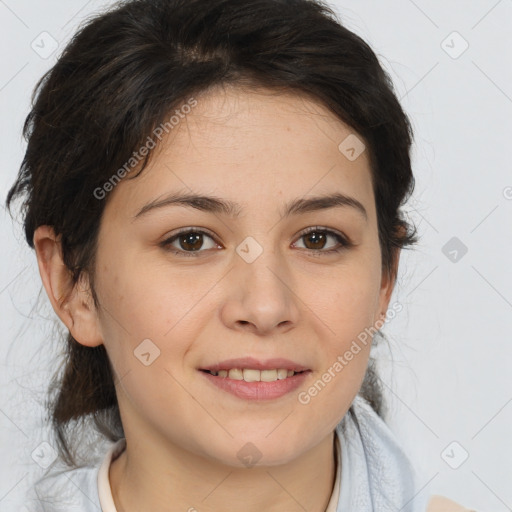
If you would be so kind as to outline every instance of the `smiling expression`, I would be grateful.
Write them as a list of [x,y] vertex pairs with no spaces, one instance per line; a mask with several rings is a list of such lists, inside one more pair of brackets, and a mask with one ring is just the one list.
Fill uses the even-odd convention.
[[[161,438],[187,451],[230,465],[241,465],[237,452],[248,442],[257,447],[267,465],[283,464],[316,445],[336,427],[360,388],[368,362],[370,343],[306,406],[297,401],[298,393],[312,385],[387,308],[391,287],[382,274],[374,196],[367,150],[351,161],[337,147],[354,131],[320,104],[302,96],[227,88],[198,97],[198,104],[165,139],[142,174],[133,180],[124,180],[110,193],[101,222],[95,273],[96,290],[101,306],[96,320],[116,375],[116,387],[125,433],[141,440],[143,435]],[[299,365],[303,373],[284,378],[283,369]],[[264,369],[266,382],[248,382],[264,375],[243,371]]]

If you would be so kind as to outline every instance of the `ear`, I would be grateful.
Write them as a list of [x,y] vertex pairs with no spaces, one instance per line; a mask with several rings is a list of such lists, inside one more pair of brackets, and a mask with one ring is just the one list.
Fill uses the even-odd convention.
[[54,310],[76,341],[85,346],[94,347],[102,344],[103,340],[94,303],[90,291],[88,279],[81,279],[73,286],[71,271],[63,263],[60,237],[56,237],[52,226],[40,226],[35,231],[33,240],[42,281]]
[[383,321],[386,319],[386,315],[394,288],[398,271],[398,266],[400,258],[401,249],[397,247],[393,247],[392,252],[392,262],[390,270],[382,268],[382,274],[381,285],[379,295],[379,304],[375,314],[374,324],[379,320]]

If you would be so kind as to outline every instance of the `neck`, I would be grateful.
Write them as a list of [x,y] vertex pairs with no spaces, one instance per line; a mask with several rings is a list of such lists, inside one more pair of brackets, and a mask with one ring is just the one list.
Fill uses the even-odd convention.
[[133,446],[126,431],[127,448],[111,465],[109,475],[113,498],[118,512],[133,512],[143,510],[151,510],[157,512],[217,512],[240,509],[249,512],[305,511],[325,512],[333,490],[336,468],[334,444],[334,432],[332,432],[317,445],[289,463],[278,466],[240,468],[225,465],[186,451],[175,445],[166,445],[164,450],[159,443],[137,439],[137,445]]

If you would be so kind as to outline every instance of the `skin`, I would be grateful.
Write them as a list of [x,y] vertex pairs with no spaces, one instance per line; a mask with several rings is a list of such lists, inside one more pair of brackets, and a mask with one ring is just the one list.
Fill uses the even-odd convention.
[[[370,350],[370,342],[306,406],[298,401],[299,392],[309,389],[363,331],[384,318],[395,280],[382,271],[376,212],[367,150],[350,162],[337,147],[353,131],[318,102],[296,94],[226,87],[210,91],[158,147],[149,166],[135,180],[124,179],[109,195],[99,234],[94,286],[102,307],[95,309],[85,279],[73,289],[59,251],[59,240],[48,225],[37,228],[34,238],[41,277],[55,311],[79,343],[92,347],[103,343],[115,370],[117,393],[128,449],[110,466],[110,480],[117,511],[217,511],[241,509],[248,512],[273,511],[324,511],[331,496],[336,468],[333,455],[334,429],[348,409],[363,381]],[[285,357],[312,369],[302,387],[278,399],[256,402],[236,398],[212,385],[197,369],[236,356],[262,359]],[[177,205],[155,209],[133,220],[143,205],[176,191],[208,194],[238,202],[243,210],[238,219]],[[360,201],[367,212],[367,220],[352,207],[340,207],[281,218],[279,212],[288,201],[339,191]],[[215,238],[203,237],[199,257],[178,256],[158,245],[185,226],[210,230]],[[302,232],[313,225],[344,234],[354,245],[334,254],[320,253],[340,244],[333,236],[314,246]],[[249,235],[264,249],[261,255],[249,264],[236,253],[237,246]],[[161,354],[147,367],[133,353],[143,339],[151,339]],[[262,454],[256,465],[247,468],[236,455],[250,441]],[[176,239],[171,248],[184,251],[189,247]]]

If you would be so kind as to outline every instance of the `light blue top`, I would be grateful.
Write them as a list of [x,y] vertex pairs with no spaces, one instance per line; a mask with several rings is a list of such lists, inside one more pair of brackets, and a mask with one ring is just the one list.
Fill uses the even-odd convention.
[[[390,429],[365,400],[358,395],[335,431],[339,445],[337,470],[334,489],[326,512],[408,512],[424,512],[426,508],[426,497],[420,498],[416,495],[419,490],[415,484],[413,468]],[[52,471],[35,482],[31,490],[31,497],[21,512],[116,512],[108,480],[108,471],[112,458],[122,451],[126,445],[123,439],[110,446],[105,456],[93,465],[70,470]]]

